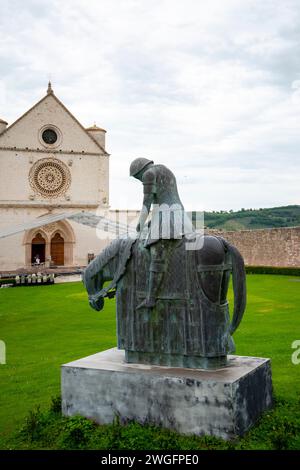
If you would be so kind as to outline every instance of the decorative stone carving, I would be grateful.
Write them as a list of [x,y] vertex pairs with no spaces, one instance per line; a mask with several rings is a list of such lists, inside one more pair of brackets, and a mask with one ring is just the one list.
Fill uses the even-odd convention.
[[51,223],[43,227],[43,228],[46,232],[51,234],[52,233],[58,228],[58,227],[57,223]]
[[29,174],[29,181],[32,189],[42,197],[51,198],[55,198],[65,194],[71,183],[71,174],[67,166],[59,160],[55,158],[44,158],[37,161],[32,167]]

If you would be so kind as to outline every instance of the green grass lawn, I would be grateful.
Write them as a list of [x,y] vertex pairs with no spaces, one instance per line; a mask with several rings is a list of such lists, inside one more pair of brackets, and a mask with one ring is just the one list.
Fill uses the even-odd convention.
[[[0,448],[4,447],[8,439],[23,422],[28,412],[36,406],[41,405],[42,410],[48,408],[52,397],[60,394],[60,364],[116,346],[115,321],[115,300],[107,300],[104,312],[94,312],[88,305],[87,296],[81,283],[71,283],[51,286],[5,289],[0,289],[0,340],[5,341],[7,349],[7,365],[0,365]],[[250,356],[271,357],[272,363],[274,390],[279,403],[281,419],[285,416],[296,423],[296,434],[300,421],[299,407],[300,381],[300,365],[293,365],[291,361],[292,350],[291,345],[294,340],[300,340],[300,278],[296,277],[269,275],[247,275],[248,301],[245,316],[235,336],[237,354]],[[263,421],[259,434],[254,430],[245,441],[251,447],[255,439],[259,441],[262,432],[270,432],[267,422]],[[192,449],[193,438],[184,438],[190,440]]]
[[60,368],[61,364],[116,346],[115,319],[115,308],[114,301],[106,302],[106,309],[98,314],[89,307],[86,293],[81,283],[67,283],[51,286],[27,287],[0,289],[0,337],[6,344],[7,354],[6,365],[0,365],[0,435],[10,433],[24,418],[28,411],[37,404],[44,406],[48,405],[51,397],[60,394]]

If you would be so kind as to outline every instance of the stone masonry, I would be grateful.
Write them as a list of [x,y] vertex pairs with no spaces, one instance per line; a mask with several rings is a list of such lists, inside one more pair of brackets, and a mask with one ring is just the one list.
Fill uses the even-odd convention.
[[231,231],[206,230],[208,234],[221,236],[237,247],[244,259],[246,265],[251,266],[295,267],[300,267],[300,227],[290,227],[286,228],[259,229],[255,230]]

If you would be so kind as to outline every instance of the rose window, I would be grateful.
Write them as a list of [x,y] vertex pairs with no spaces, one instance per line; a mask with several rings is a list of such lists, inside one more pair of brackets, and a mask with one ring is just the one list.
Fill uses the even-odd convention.
[[30,172],[29,179],[32,189],[44,197],[56,197],[65,194],[71,183],[71,177],[69,169],[64,163],[57,159],[53,158],[50,159],[46,158],[38,161],[34,164]]

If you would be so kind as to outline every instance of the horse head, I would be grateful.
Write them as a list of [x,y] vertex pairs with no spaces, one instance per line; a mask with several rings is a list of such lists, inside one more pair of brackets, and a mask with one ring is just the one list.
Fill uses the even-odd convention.
[[[83,272],[83,282],[87,291],[89,299],[89,303],[92,308],[98,311],[102,310],[104,306],[104,297],[114,297],[115,289],[120,278],[124,273],[126,268],[126,264],[131,254],[131,248],[136,239],[116,239],[109,245],[93,260],[91,262]],[[106,281],[112,281],[105,289],[103,286]]]

